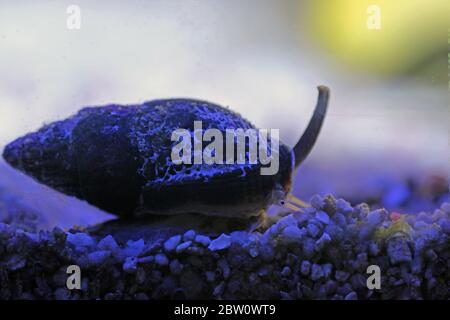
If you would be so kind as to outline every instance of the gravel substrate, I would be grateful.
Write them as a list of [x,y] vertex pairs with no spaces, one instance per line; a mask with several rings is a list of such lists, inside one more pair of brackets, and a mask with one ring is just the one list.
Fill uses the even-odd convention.
[[[183,232],[160,233],[158,237],[131,237],[128,241],[123,234],[105,234],[102,228],[65,232],[57,227],[52,231],[29,232],[16,225],[0,223],[0,299],[159,299],[163,298],[188,299],[444,299],[450,299],[450,203],[446,203],[432,213],[422,213],[415,215],[402,215],[382,209],[371,211],[368,205],[362,204],[353,207],[343,199],[315,196],[310,201],[312,206],[303,213],[292,213],[282,218],[268,228],[259,232],[236,231],[213,235],[194,228]],[[74,264],[81,266],[82,290],[66,289],[67,267]],[[381,270],[381,289],[369,290],[365,284],[368,276],[366,272],[368,265],[378,265]]]

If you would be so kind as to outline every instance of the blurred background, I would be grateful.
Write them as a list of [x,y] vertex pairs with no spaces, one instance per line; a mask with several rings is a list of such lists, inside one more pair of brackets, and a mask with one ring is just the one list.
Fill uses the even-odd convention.
[[[221,0],[81,1],[6,1],[0,0],[0,150],[8,142],[49,122],[70,116],[83,106],[113,103],[131,104],[159,98],[178,97],[200,98],[230,107],[262,128],[280,128],[283,142],[293,146],[306,127],[316,101],[316,85],[323,84],[331,87],[331,102],[328,115],[317,145],[298,173],[294,193],[305,200],[315,193],[331,193],[355,202],[363,201],[410,213],[433,209],[448,198],[449,158],[449,82],[450,0],[355,0],[313,1]],[[4,189],[10,181],[19,179],[2,162],[0,172]],[[68,28],[74,12],[68,9],[72,4],[80,10],[80,28]],[[30,201],[30,187],[17,188],[17,192]],[[35,196],[32,201],[43,201]]]

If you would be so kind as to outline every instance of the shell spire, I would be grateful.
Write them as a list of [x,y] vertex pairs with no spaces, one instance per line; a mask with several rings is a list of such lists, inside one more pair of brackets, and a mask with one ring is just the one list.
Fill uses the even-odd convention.
[[316,141],[321,129],[324,120],[328,105],[329,95],[329,88],[325,86],[318,86],[318,98],[316,106],[312,117],[306,129],[301,137],[297,143],[292,150],[294,155],[295,163],[295,169],[299,166],[311,151]]

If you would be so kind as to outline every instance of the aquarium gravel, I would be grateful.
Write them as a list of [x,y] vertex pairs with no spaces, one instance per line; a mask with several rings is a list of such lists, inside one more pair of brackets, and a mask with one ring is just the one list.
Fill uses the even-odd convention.
[[[64,231],[58,228],[48,231],[35,232],[16,223],[0,223],[0,299],[199,299],[394,299],[450,299],[450,203],[445,203],[433,212],[406,215],[381,209],[371,210],[367,204],[352,206],[344,200],[327,197],[315,196],[309,201],[313,207],[286,215],[266,228],[258,231],[232,231],[212,236],[193,229],[178,233],[162,233],[153,238],[133,236],[127,239],[126,232],[107,234],[101,227]],[[81,269],[81,289],[69,290],[66,286],[68,265],[78,265]],[[366,282],[369,275],[366,269],[371,265],[379,266],[381,273],[381,289],[368,289]],[[118,228],[128,228],[119,224]]]

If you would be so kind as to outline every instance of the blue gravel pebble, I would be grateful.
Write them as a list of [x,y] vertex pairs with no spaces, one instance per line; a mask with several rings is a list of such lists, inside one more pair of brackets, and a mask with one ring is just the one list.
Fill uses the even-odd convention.
[[180,253],[186,250],[192,243],[192,241],[188,241],[184,242],[180,244],[176,247],[176,252],[179,253]]
[[217,238],[212,241],[211,242],[208,247],[209,250],[214,251],[223,250],[228,248],[231,244],[231,237],[227,235],[223,234]]
[[100,251],[95,251],[88,254],[88,259],[90,264],[94,265],[98,265],[104,262],[111,254],[109,251],[103,250],[98,250]]
[[195,231],[191,229],[191,230],[186,231],[183,236],[183,240],[186,241],[193,241],[196,235],[196,232]]
[[317,211],[315,217],[317,220],[325,224],[329,224],[330,222],[330,218],[328,214],[326,212],[322,211]]
[[123,270],[127,273],[132,273],[136,272],[137,268],[137,259],[134,257],[127,257],[123,265]]
[[181,263],[180,263],[178,259],[175,259],[171,261],[169,267],[172,274],[177,275],[181,274],[183,267]]
[[167,252],[171,252],[174,251],[179,244],[181,240],[181,235],[177,235],[170,238],[164,242],[164,248]]
[[307,225],[307,229],[310,236],[315,238],[316,237],[320,234],[320,230],[315,224],[311,223]]
[[209,237],[204,235],[196,235],[195,240],[195,242],[199,243],[206,247],[210,244],[211,241]]
[[67,236],[66,241],[76,247],[90,247],[94,245],[95,243],[94,239],[85,233],[68,233]]
[[110,235],[107,236],[98,242],[97,248],[101,250],[105,250],[116,251],[119,247],[117,243],[114,238]]
[[312,266],[311,273],[311,279],[314,281],[316,281],[324,277],[324,273],[322,268],[321,266],[317,264],[313,264]]
[[161,266],[167,266],[169,262],[169,261],[166,255],[161,253],[159,253],[155,255],[155,263]]
[[301,269],[301,273],[304,275],[308,275],[310,271],[311,267],[311,263],[309,261],[305,260],[303,262],[302,260]]

